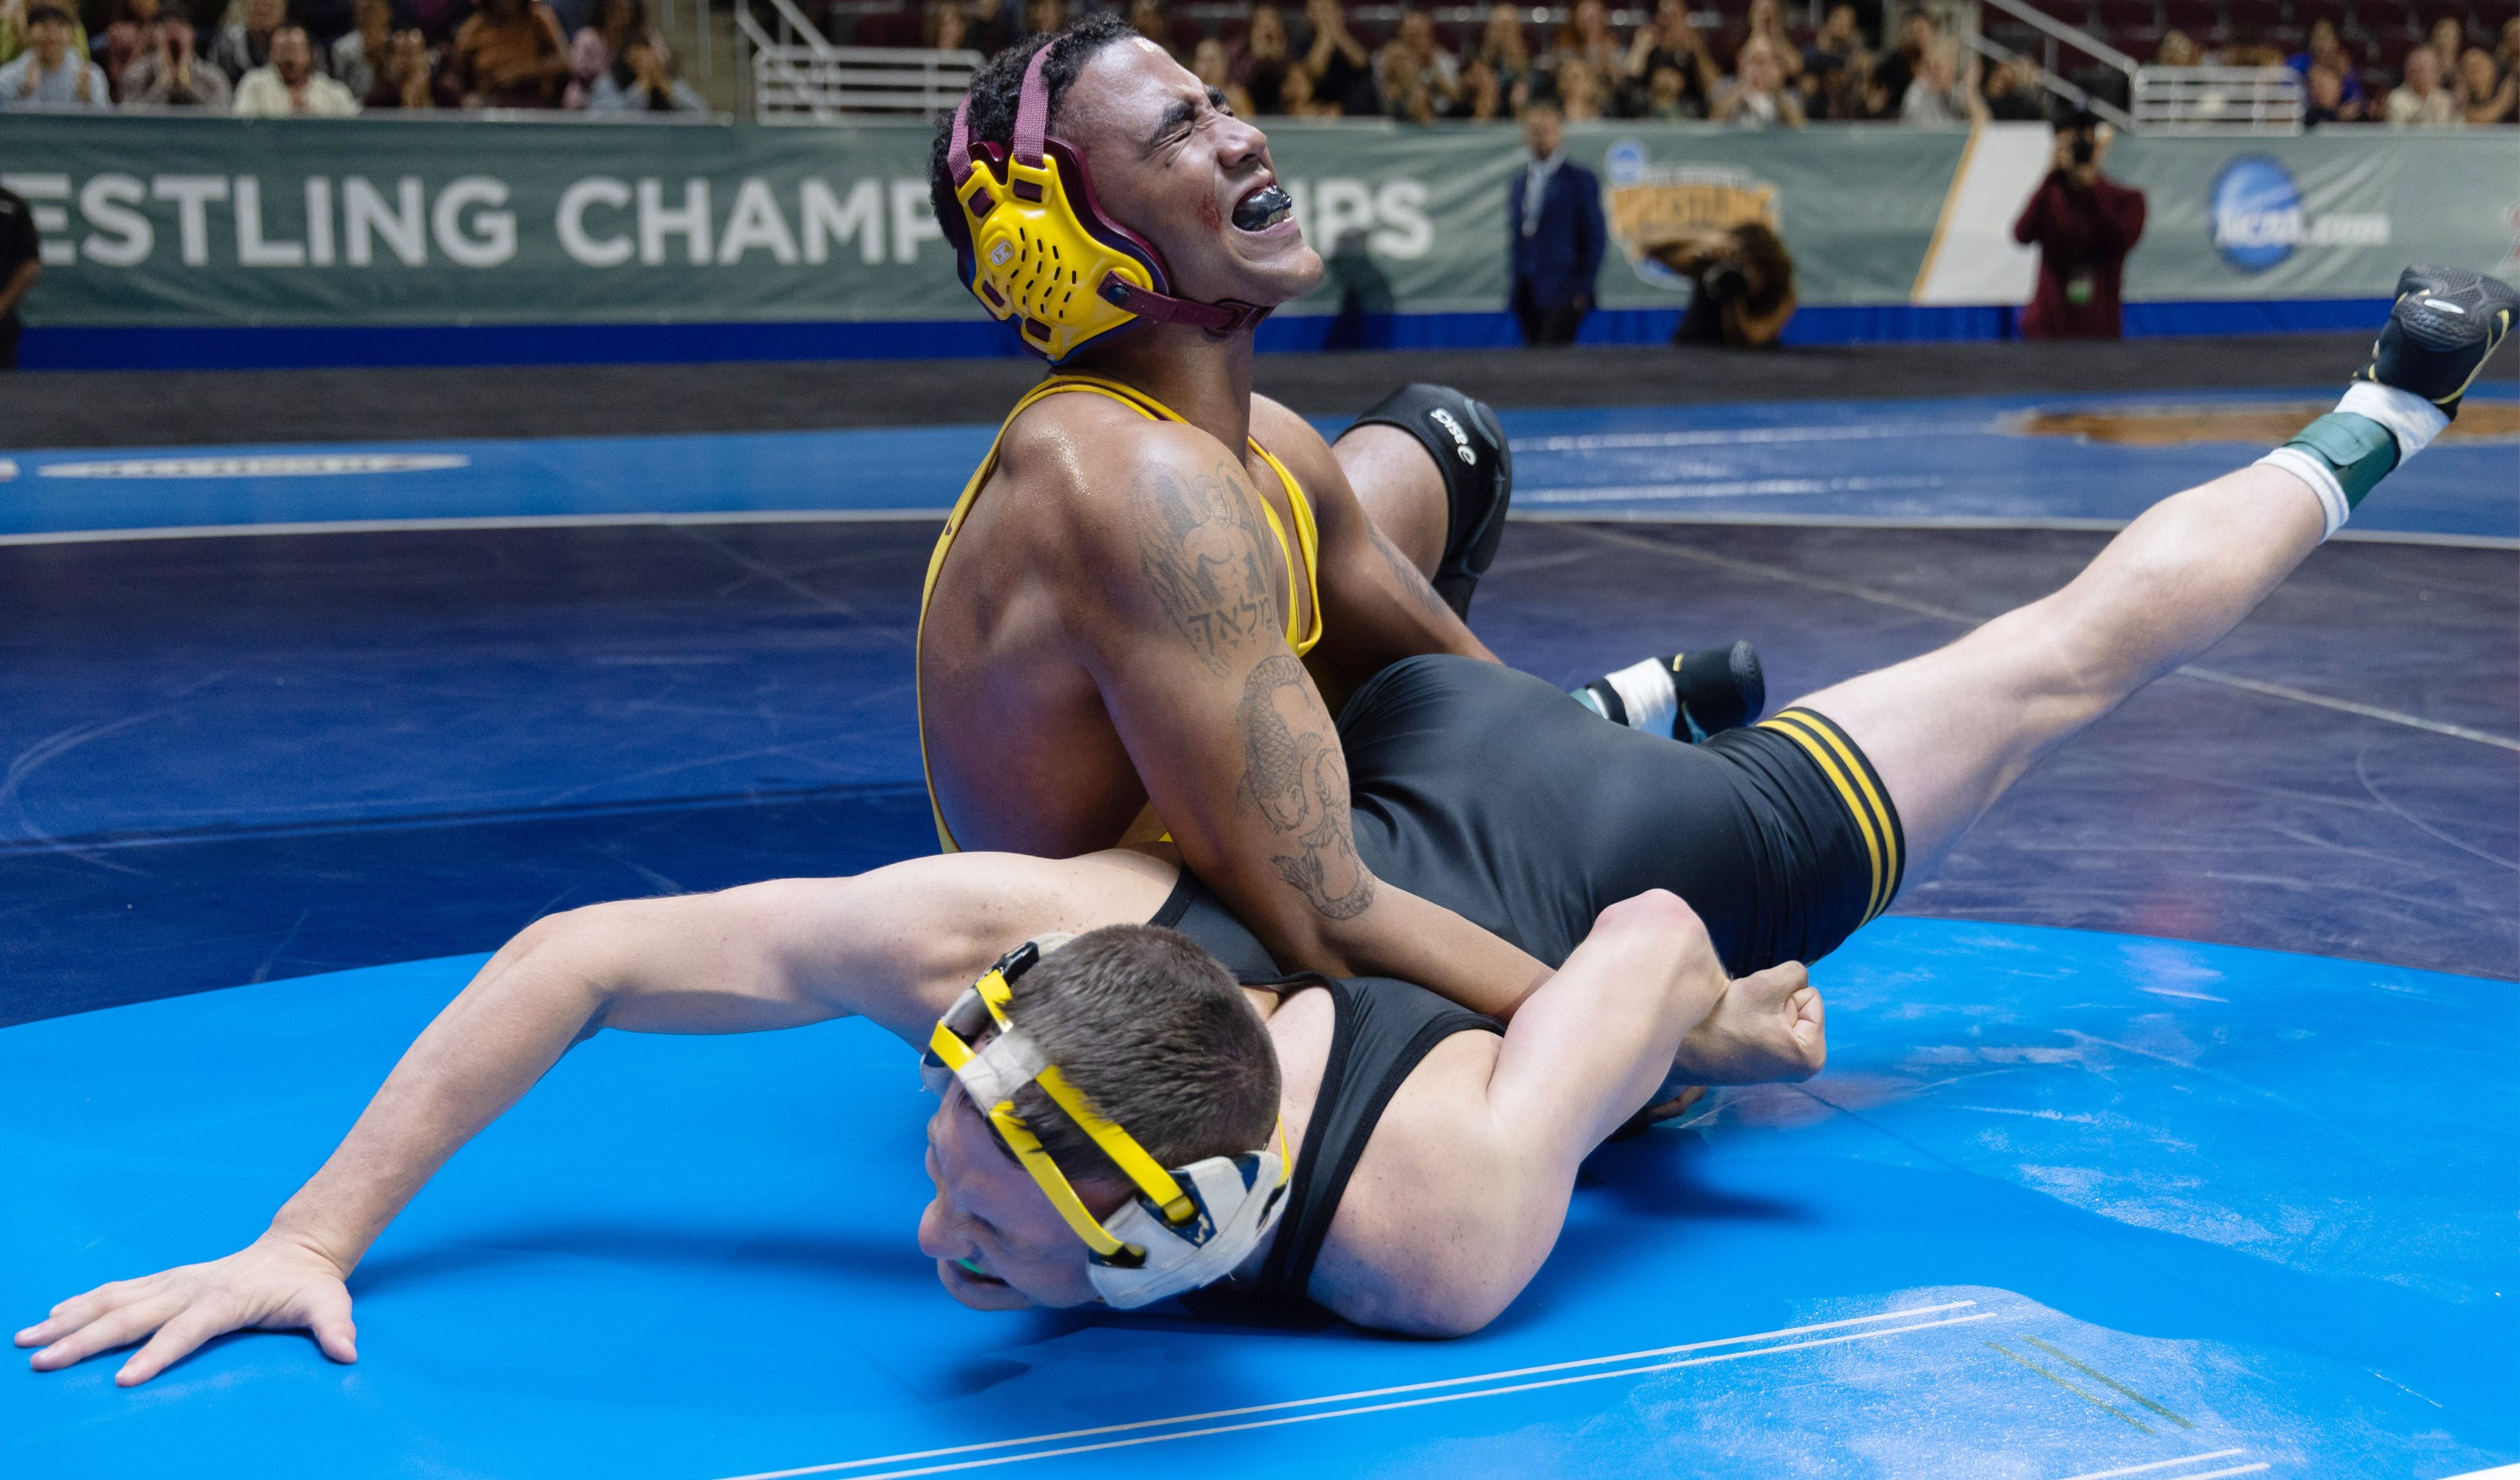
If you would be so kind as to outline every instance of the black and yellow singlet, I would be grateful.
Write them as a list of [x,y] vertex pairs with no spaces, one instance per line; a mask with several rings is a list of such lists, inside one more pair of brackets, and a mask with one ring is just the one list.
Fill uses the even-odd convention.
[[[1280,478],[1292,514],[1293,539],[1272,504],[1260,499],[1263,516],[1284,558],[1288,586],[1285,605],[1286,640],[1297,657],[1309,652],[1321,640],[1323,627],[1318,579],[1319,531],[1307,495],[1287,469],[1254,439],[1248,444]],[[959,497],[934,547],[922,586],[919,629],[922,640],[928,605],[951,548],[985,484],[996,470],[1007,426],[1021,413],[1050,396],[1065,393],[1094,393],[1122,404],[1150,421],[1182,423],[1188,420],[1147,393],[1116,381],[1082,375],[1064,374],[1050,377],[1027,392],[1010,411],[988,452]],[[948,853],[960,851],[937,802],[926,755],[922,692],[916,666],[913,685],[918,702],[922,768],[941,849]],[[1298,570],[1304,591],[1311,596],[1309,632],[1296,626],[1303,606],[1298,601]]]

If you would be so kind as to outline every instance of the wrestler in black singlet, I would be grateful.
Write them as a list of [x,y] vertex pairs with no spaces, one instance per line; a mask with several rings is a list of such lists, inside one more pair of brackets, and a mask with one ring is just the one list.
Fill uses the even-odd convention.
[[[1855,744],[1822,716],[1799,709],[1692,746],[1608,723],[1544,681],[1495,664],[1435,654],[1394,663],[1358,690],[1341,716],[1358,850],[1376,876],[1466,917],[1552,965],[1561,964],[1606,906],[1657,887],[1680,894],[1704,920],[1720,958],[1733,974],[1826,955],[1896,896],[1905,844],[1885,790]],[[1458,1031],[1503,1031],[1498,1023],[1412,984],[1378,978],[1288,980],[1254,936],[1187,874],[1153,922],[1187,933],[1250,986],[1328,987],[1338,1022],[1282,1230],[1263,1268],[1261,1295],[1300,1300],[1349,1176],[1389,1098],[1436,1043]]]
[[1334,1008],[1334,1029],[1314,1106],[1296,1160],[1288,1203],[1257,1279],[1237,1292],[1263,1305],[1284,1306],[1307,1301],[1310,1278],[1345,1188],[1380,1115],[1402,1083],[1438,1042],[1464,1030],[1503,1033],[1503,1025],[1414,984],[1387,978],[1336,979],[1310,974],[1281,980],[1260,944],[1195,878],[1185,873],[1152,923],[1179,930],[1208,950],[1247,984],[1287,995],[1316,986],[1330,991]]

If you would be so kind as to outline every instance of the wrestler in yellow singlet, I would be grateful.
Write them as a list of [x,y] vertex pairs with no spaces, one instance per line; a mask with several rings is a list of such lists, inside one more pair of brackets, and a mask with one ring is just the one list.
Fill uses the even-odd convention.
[[[1116,381],[1081,375],[1054,375],[1029,391],[1011,410],[989,451],[959,497],[934,547],[922,586],[919,628],[922,638],[928,605],[950,549],[997,465],[1007,426],[1022,412],[1051,395],[1089,392],[1119,402],[1150,421],[1185,423],[1187,419],[1146,393]],[[1293,474],[1254,439],[1249,444],[1282,481],[1292,513],[1295,538],[1290,545],[1284,524],[1267,499],[1260,500],[1262,512],[1284,559],[1288,577],[1286,641],[1298,658],[1311,650],[1321,640],[1323,629],[1317,567],[1319,536],[1310,502]],[[920,735],[923,775],[942,852],[961,851],[936,802],[932,774],[927,771],[923,695],[920,696]],[[1311,595],[1311,631],[1299,632],[1295,626],[1300,609],[1295,585],[1298,568]]]

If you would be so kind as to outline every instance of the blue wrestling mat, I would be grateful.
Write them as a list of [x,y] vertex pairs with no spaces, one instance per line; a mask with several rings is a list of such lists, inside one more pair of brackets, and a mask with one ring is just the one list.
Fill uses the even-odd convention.
[[[2252,458],[2332,403],[2333,391],[1826,402],[1507,412],[1517,460],[1516,514],[1527,516],[2030,525],[2121,524],[2166,491],[2203,481]],[[1,464],[0,539],[79,531],[427,521],[609,522],[631,517],[821,517],[903,513],[943,516],[987,449],[994,426],[643,437],[17,453]],[[2410,465],[2350,528],[2353,535],[2520,541],[2520,434],[2447,439]],[[2497,388],[2471,395],[2470,426],[2513,402]],[[2273,431],[2218,418],[2279,410]]]
[[[578,1050],[423,1192],[355,1277],[361,1361],[335,1367],[301,1334],[230,1336],[143,1389],[117,1391],[111,1358],[54,1375],[0,1375],[0,1455],[12,1475],[654,1477],[1112,1474],[1554,1476],[2447,1477],[2520,1458],[2519,1083],[2508,1069],[2520,1014],[2510,984],[2270,953],[2027,927],[1892,919],[1870,926],[1820,969],[1834,1042],[1829,1071],[1804,1087],[1728,1093],[1689,1123],[1596,1153],[1552,1263],[1496,1325],[1471,1339],[1430,1344],[1327,1329],[1220,1328],[1170,1315],[977,1315],[946,1300],[915,1244],[925,1105],[908,1050],[861,1022],[725,1040],[606,1036]],[[0,1033],[12,1214],[0,1227],[0,1298],[27,1318],[69,1291],[241,1246],[324,1155],[403,1047],[479,962],[472,957],[248,987],[39,1022]]]
[[[982,1474],[1106,1477],[1129,1465],[1236,1476],[2003,1477],[2007,1480],[2446,1479],[2520,1464],[2520,428],[2506,391],[2397,476],[2204,664],[2150,688],[2023,781],[1929,879],[1818,967],[1833,1047],[1809,1085],[1722,1093],[1688,1119],[1594,1155],[1553,1258],[1498,1323],[1460,1342],[1391,1340],[1341,1326],[1210,1324],[1181,1312],[980,1315],[952,1303],[916,1248],[926,1101],[907,1049],[861,1022],[732,1039],[596,1038],[447,1167],[354,1277],[361,1361],[335,1367],[300,1333],[226,1336],[141,1389],[113,1388],[114,1356],[53,1374],[0,1370],[0,1479],[693,1480]],[[907,672],[926,547],[992,428],[340,446],[0,454],[0,1323],[15,1330],[72,1293],[241,1247],[325,1157],[404,1047],[484,958],[526,920],[578,903],[871,868],[931,847]],[[2258,453],[2308,391],[1512,412],[1522,516],[1478,595],[1477,630],[1509,663],[1568,684],[1643,655],[1749,636],[1779,700],[1925,650],[2070,576],[2107,525]]]

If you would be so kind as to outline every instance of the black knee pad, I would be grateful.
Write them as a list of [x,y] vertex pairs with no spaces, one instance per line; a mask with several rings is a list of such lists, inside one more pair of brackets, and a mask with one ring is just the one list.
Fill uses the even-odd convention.
[[1405,385],[1360,416],[1354,426],[1386,425],[1406,429],[1423,444],[1441,471],[1448,496],[1449,519],[1446,543],[1430,584],[1454,610],[1464,618],[1476,583],[1492,561],[1505,528],[1510,499],[1512,471],[1509,446],[1492,408],[1451,387],[1421,382]]

